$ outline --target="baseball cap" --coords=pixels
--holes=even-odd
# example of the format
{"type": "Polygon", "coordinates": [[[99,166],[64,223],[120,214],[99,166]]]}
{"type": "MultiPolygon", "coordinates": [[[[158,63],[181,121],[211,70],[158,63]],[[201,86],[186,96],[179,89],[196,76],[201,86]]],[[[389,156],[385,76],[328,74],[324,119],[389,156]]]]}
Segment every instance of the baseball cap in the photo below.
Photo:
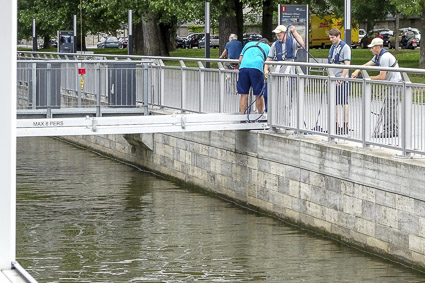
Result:
{"type": "Polygon", "coordinates": [[[369,48],[376,46],[380,46],[379,45],[383,46],[383,39],[381,38],[374,38],[371,43],[371,44],[368,45],[369,48]]]}
{"type": "Polygon", "coordinates": [[[271,32],[276,33],[286,32],[287,29],[286,28],[284,25],[279,25],[271,32]]]}

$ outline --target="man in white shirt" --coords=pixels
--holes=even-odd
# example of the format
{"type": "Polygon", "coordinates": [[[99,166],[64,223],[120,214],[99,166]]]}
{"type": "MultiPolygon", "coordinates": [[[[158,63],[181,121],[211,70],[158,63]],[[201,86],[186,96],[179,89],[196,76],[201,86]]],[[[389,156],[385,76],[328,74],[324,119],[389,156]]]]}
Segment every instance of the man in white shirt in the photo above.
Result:
{"type": "MultiPolygon", "coordinates": [[[[384,100],[380,115],[383,115],[383,133],[375,134],[374,137],[381,138],[390,138],[398,136],[398,122],[399,124],[398,116],[399,94],[394,87],[389,87],[387,90],[386,96],[384,100]]],[[[373,66],[392,67],[399,68],[396,58],[389,52],[383,48],[383,40],[380,38],[375,38],[368,46],[374,56],[371,60],[364,64],[364,66],[373,66]]],[[[375,80],[385,80],[395,82],[401,82],[402,80],[401,74],[397,72],[380,71],[378,75],[374,76],[370,76],[370,79],[375,80]]],[[[356,78],[361,70],[356,70],[351,76],[352,78],[356,78]]]]}

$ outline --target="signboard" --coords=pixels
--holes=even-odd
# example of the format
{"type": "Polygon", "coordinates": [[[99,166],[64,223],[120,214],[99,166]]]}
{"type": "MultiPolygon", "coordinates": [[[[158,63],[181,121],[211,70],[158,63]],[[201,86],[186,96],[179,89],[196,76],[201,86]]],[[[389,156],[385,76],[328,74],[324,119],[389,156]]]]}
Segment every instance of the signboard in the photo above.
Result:
{"type": "Polygon", "coordinates": [[[294,5],[278,4],[278,17],[279,25],[284,25],[287,27],[290,25],[294,25],[297,31],[301,36],[304,40],[305,44],[305,47],[308,51],[308,5],[294,5]]]}
{"type": "Polygon", "coordinates": [[[75,53],[74,47],[75,49],[74,42],[74,32],[72,31],[58,31],[58,49],[60,53],[75,53]]]}

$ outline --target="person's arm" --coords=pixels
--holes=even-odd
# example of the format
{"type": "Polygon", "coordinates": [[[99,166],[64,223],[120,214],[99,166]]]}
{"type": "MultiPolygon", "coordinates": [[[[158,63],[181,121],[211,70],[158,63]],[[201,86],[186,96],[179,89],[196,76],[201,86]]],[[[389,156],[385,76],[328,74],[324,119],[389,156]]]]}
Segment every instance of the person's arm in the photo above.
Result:
{"type": "Polygon", "coordinates": [[[385,80],[385,79],[387,72],[385,71],[380,71],[378,75],[376,76],[370,76],[370,79],[375,80],[385,80]]]}
{"type": "MultiPolygon", "coordinates": [[[[360,69],[358,69],[354,71],[351,76],[352,78],[356,78],[358,75],[360,71],[360,69]]],[[[367,63],[363,64],[363,66],[373,66],[376,64],[372,61],[368,61],[367,63]]]]}
{"type": "MultiPolygon", "coordinates": [[[[264,64],[264,76],[267,77],[268,75],[269,70],[269,66],[268,64],[264,64]]],[[[273,59],[269,57],[265,60],[268,61],[272,61],[273,59]]]]}
{"type": "Polygon", "coordinates": [[[299,47],[304,46],[304,42],[302,37],[301,36],[296,30],[295,26],[290,26],[290,30],[292,34],[296,40],[298,44],[299,47]]]}
{"type": "Polygon", "coordinates": [[[240,65],[243,58],[243,55],[240,55],[239,60],[238,64],[239,62],[239,66],[240,65]]]}
{"type": "MultiPolygon", "coordinates": [[[[349,70],[347,69],[343,69],[343,71],[341,75],[342,78],[345,78],[349,70]]],[[[351,61],[349,60],[345,60],[344,63],[346,65],[350,65],[351,61]]]]}
{"type": "Polygon", "coordinates": [[[219,58],[221,59],[227,57],[228,52],[227,51],[225,48],[222,54],[221,54],[219,58]]]}

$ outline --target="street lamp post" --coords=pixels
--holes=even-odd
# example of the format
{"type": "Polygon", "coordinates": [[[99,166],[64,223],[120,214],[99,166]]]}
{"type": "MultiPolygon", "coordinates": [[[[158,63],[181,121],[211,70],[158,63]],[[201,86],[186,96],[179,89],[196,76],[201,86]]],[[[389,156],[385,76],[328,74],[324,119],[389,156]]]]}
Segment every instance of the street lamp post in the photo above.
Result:
{"type": "Polygon", "coordinates": [[[351,46],[351,0],[345,0],[344,15],[344,33],[345,31],[344,38],[345,42],[351,46]]]}
{"type": "MultiPolygon", "coordinates": [[[[205,58],[210,58],[210,2],[206,1],[205,4],[205,58]]],[[[207,62],[206,65],[207,68],[209,68],[211,63],[207,62]]]]}

